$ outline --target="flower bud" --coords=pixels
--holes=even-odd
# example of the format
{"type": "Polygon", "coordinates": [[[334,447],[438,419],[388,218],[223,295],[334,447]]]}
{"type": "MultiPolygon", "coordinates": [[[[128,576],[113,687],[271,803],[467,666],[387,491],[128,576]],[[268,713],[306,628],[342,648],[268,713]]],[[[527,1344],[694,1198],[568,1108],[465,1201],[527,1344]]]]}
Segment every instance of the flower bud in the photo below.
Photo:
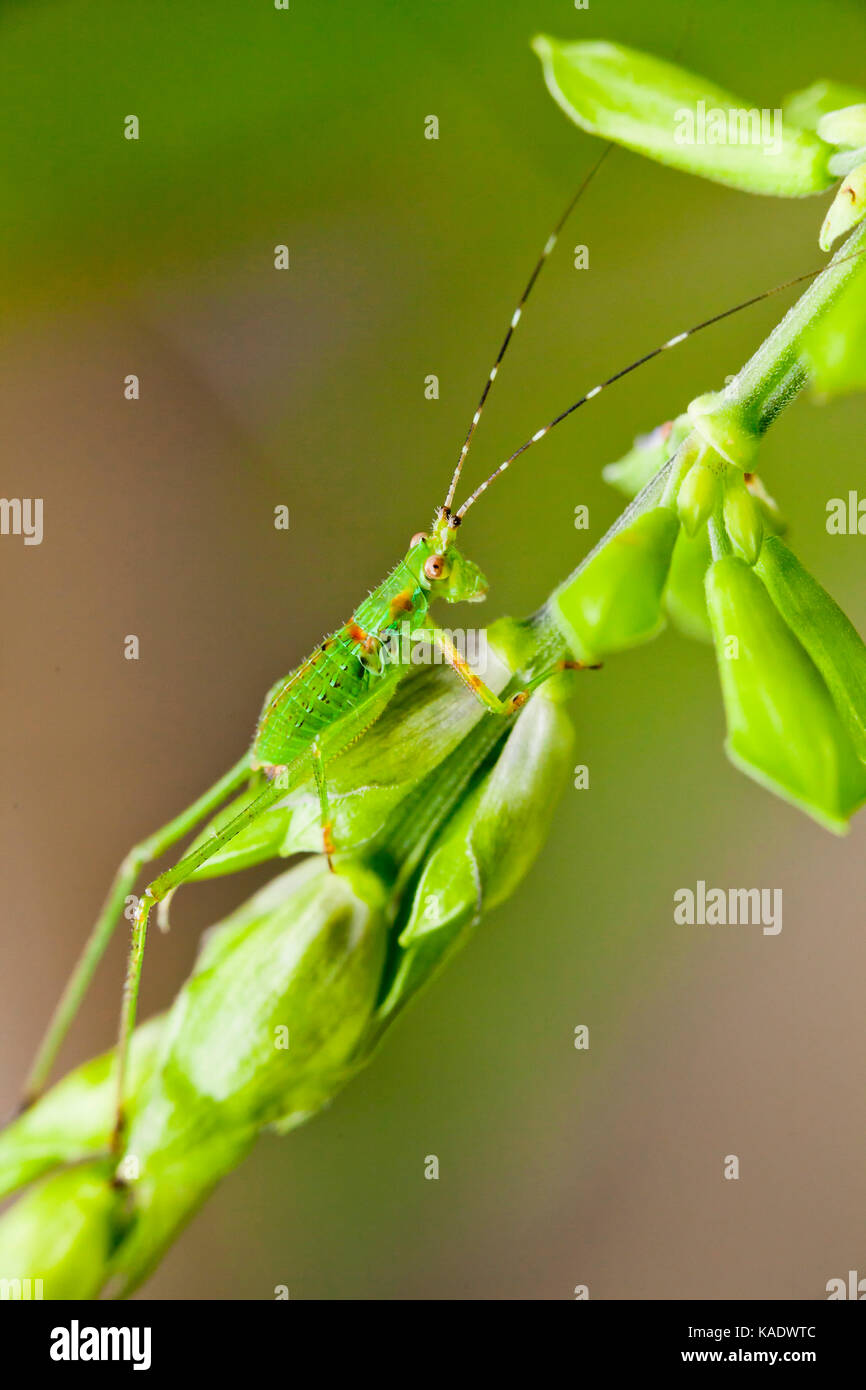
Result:
{"type": "Polygon", "coordinates": [[[675,543],[670,571],[664,593],[664,605],[669,617],[679,631],[689,638],[706,642],[712,642],[712,631],[707,612],[705,588],[705,577],[712,560],[708,531],[704,528],[694,538],[681,531],[675,543]]]}
{"type": "Polygon", "coordinates": [[[854,148],[866,144],[866,103],[859,103],[829,112],[819,119],[817,129],[818,136],[833,146],[854,148]]]}
{"type": "Polygon", "coordinates": [[[829,251],[835,241],[858,225],[866,214],[866,163],[861,163],[844,178],[828,211],[820,232],[819,243],[822,250],[829,251]]]}
{"type": "Polygon", "coordinates": [[[688,536],[693,537],[713,512],[720,492],[720,479],[718,471],[710,465],[698,461],[689,469],[677,493],[676,503],[678,516],[688,536]]]}
{"type": "Polygon", "coordinates": [[[707,602],[714,633],[728,731],[726,749],[732,761],[753,778],[797,806],[836,833],[845,832],[849,818],[866,797],[866,774],[817,667],[786,624],[757,574],[740,558],[729,556],[714,561],[707,575],[707,602]]]}
{"type": "Polygon", "coordinates": [[[755,434],[737,403],[727,398],[725,393],[705,393],[691,402],[688,408],[688,414],[692,424],[707,444],[730,464],[741,471],[751,471],[760,443],[759,437],[755,434]]]}
{"type": "Polygon", "coordinates": [[[755,563],[760,552],[763,536],[763,524],[758,506],[747,489],[741,477],[734,475],[727,480],[723,510],[725,529],[737,552],[751,565],[755,563]]]}
{"type": "Polygon", "coordinates": [[[588,663],[648,640],[663,626],[662,595],[679,526],[675,511],[663,505],[650,508],[606,541],[571,578],[552,595],[548,610],[575,658],[588,663]]]}
{"type": "Polygon", "coordinates": [[[780,510],[777,502],[768,492],[762,479],[755,473],[746,473],[742,477],[749,494],[757,505],[765,530],[777,535],[783,534],[787,529],[787,523],[780,510]]]}
{"type": "Polygon", "coordinates": [[[861,760],[866,762],[866,646],[851,622],[827,592],[807,571],[788,547],[776,537],[770,537],[764,544],[757,570],[776,607],[820,671],[843,722],[861,760]]]}

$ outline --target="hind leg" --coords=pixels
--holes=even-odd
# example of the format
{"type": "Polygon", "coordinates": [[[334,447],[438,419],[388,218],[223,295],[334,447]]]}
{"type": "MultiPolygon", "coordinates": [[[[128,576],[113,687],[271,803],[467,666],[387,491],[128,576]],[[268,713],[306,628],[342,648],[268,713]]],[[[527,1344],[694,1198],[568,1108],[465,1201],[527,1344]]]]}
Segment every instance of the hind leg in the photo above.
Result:
{"type": "Polygon", "coordinates": [[[318,743],[314,742],[311,746],[311,756],[320,805],[323,848],[331,872],[335,871],[332,857],[335,851],[332,835],[332,823],[330,813],[324,767],[324,760],[318,743]]]}
{"type": "Polygon", "coordinates": [[[100,961],[108,945],[141,870],[148,863],[158,858],[217,809],[250,773],[249,757],[245,755],[230,771],[181,814],[132,849],[125,857],[116,874],[107,898],[58,1002],[25,1082],[21,1108],[27,1109],[43,1091],[57,1054],[76,1015],[100,961]]]}
{"type": "MultiPolygon", "coordinates": [[[[123,994],[117,1049],[116,1102],[115,1120],[111,1144],[112,1153],[119,1158],[124,1134],[124,1103],[129,1044],[135,1023],[149,916],[154,906],[162,901],[215,853],[262,813],[285,797],[287,787],[280,781],[272,784],[228,823],[149,885],[140,898],[134,921],[123,994]]],[[[300,761],[285,770],[289,775],[289,787],[303,769],[299,765],[300,761]]]]}

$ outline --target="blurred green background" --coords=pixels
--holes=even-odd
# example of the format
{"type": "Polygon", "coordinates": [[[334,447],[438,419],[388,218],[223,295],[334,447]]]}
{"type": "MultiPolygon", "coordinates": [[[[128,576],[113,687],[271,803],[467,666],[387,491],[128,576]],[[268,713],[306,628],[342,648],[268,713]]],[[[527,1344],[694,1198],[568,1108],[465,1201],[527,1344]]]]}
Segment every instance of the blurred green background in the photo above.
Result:
{"type": "MultiPolygon", "coordinates": [[[[45,542],[0,541],[4,597],[2,1095],[10,1106],[42,1027],[120,857],[135,840],[174,814],[241,753],[268,685],[350,612],[439,503],[484,377],[535,255],[599,147],[569,124],[548,97],[528,41],[535,32],[616,39],[679,60],[764,107],[820,76],[861,82],[866,22],[862,4],[805,0],[595,0],[582,12],[564,0],[308,3],[54,3],[6,4],[0,19],[0,89],[3,105],[2,403],[5,495],[45,498],[45,542]],[[290,246],[291,271],[273,270],[273,246],[290,246]],[[272,529],[277,503],[291,507],[289,533],[272,529]],[[141,400],[123,400],[126,374],[141,376],[141,400]],[[122,659],[128,633],[140,636],[141,660],[122,659]],[[139,142],[122,138],[129,113],[142,122],[139,142]],[[427,114],[439,116],[440,140],[422,138],[427,114]],[[424,399],[426,374],[439,375],[440,400],[424,399]]],[[[569,1298],[580,1283],[596,1298],[811,1298],[864,1259],[863,822],[839,843],[738,775],[726,762],[713,654],[670,634],[585,682],[574,710],[591,789],[566,792],[547,851],[528,882],[392,1032],[375,1063],[325,1115],[286,1140],[267,1139],[197,1218],[144,1291],[159,1298],[270,1298],[281,1283],[297,1298],[569,1298]],[[784,889],[784,931],[674,927],[672,893],[697,881],[784,889]],[[741,1181],[723,1181],[723,1159],[740,1156],[741,1181]],[[590,1052],[574,1051],[573,1029],[589,1024],[590,1052]],[[440,1181],[423,1180],[428,1153],[440,1157],[440,1181]]],[[[476,481],[549,416],[601,377],[694,321],[820,262],[816,236],[828,200],[762,201],[690,179],[616,150],[581,205],[522,325],[470,458],[476,481]],[[591,267],[575,271],[569,249],[587,244],[591,267]]],[[[783,311],[779,299],[728,322],[624,382],[544,442],[473,514],[462,543],[493,581],[489,614],[530,611],[616,516],[621,502],[600,480],[601,466],[740,365],[783,311]],[[575,504],[590,505],[591,536],[573,530],[575,504]]],[[[866,406],[855,398],[820,407],[801,400],[768,437],[760,470],[790,519],[797,552],[865,629],[862,538],[827,536],[824,505],[861,481],[866,406]]],[[[198,933],[260,881],[255,874],[180,894],[168,938],[154,932],[144,969],[143,1014],[166,1005],[193,961],[198,933]]],[[[121,931],[65,1054],[68,1065],[113,1038],[126,944],[121,931]]]]}

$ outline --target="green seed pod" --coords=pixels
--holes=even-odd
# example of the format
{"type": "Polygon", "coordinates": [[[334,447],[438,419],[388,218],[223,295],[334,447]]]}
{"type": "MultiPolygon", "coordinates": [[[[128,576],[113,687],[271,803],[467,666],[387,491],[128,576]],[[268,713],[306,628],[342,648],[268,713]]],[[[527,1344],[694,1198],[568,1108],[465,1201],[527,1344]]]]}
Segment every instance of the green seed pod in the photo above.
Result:
{"type": "Polygon", "coordinates": [[[402,951],[390,989],[377,1014],[380,1027],[392,1018],[452,950],[461,943],[481,913],[505,901],[528,872],[546,838],[555,806],[564,787],[573,755],[573,728],[562,703],[559,684],[571,686],[570,676],[550,680],[536,691],[517,719],[492,769],[487,772],[440,832],[425,863],[399,939],[402,951]]]}
{"type": "Polygon", "coordinates": [[[729,555],[715,561],[707,574],[707,602],[714,633],[728,732],[726,747],[730,759],[748,775],[802,809],[832,831],[843,834],[850,816],[866,798],[866,774],[818,669],[778,612],[758,575],[741,559],[729,555]]]}
{"type": "Polygon", "coordinates": [[[0,1281],[3,1299],[94,1299],[104,1282],[105,1269],[116,1235],[117,1197],[110,1185],[110,1167],[104,1162],[70,1168],[35,1185],[0,1218],[0,1281]]]}
{"type": "MultiPolygon", "coordinates": [[[[37,1102],[11,1122],[0,1134],[0,1199],[61,1164],[77,1163],[86,1158],[104,1154],[108,1147],[113,1124],[116,1089],[114,1070],[115,1054],[113,1050],[87,1062],[62,1079],[37,1102]]],[[[149,1020],[136,1029],[131,1041],[127,1077],[128,1109],[133,1111],[154,1067],[165,1021],[164,1015],[149,1020]]]]}
{"type": "Polygon", "coordinates": [[[819,669],[860,758],[866,763],[866,646],[848,618],[822,586],[812,577],[786,545],[776,537],[769,537],[764,546],[756,568],[776,607],[819,669]]]}
{"type": "Polygon", "coordinates": [[[672,507],[652,507],[614,535],[550,598],[548,611],[576,660],[591,662],[651,639],[665,623],[661,600],[680,523],[672,507]]]}
{"type": "MultiPolygon", "coordinates": [[[[160,1086],[164,1098],[196,1102],[191,1114],[179,1107],[172,1142],[195,1145],[209,1124],[262,1127],[299,1105],[308,1110],[332,1097],[335,1074],[340,1071],[365,1025],[378,987],[385,935],[383,915],[356,894],[343,875],[330,873],[319,859],[307,861],[278,876],[206,936],[193,973],[170,1010],[162,1041],[160,1086]],[[291,1045],[284,1049],[274,1044],[281,1026],[291,1031],[291,1045]]],[[[128,1144],[142,1159],[150,1152],[150,1096],[132,1126],[128,1144]]],[[[164,1153],[170,1141],[160,1120],[158,1146],[164,1153]]]]}
{"type": "Polygon", "coordinates": [[[817,130],[819,137],[834,146],[854,148],[866,144],[866,103],[858,103],[832,111],[822,116],[818,121],[817,130]]]}
{"type": "Polygon", "coordinates": [[[226,1172],[240,1161],[263,1126],[288,1129],[329,1102],[351,1074],[353,1055],[370,1019],[379,987],[386,939],[385,915],[359,897],[342,875],[329,873],[322,859],[310,859],[277,877],[207,935],[193,973],[167,1016],[156,1070],[142,1106],[132,1115],[119,1172],[127,1180],[135,1218],[111,1265],[115,1287],[124,1293],[142,1279],[178,1229],[226,1172]]]}
{"type": "Polygon", "coordinates": [[[688,536],[693,538],[706,522],[716,506],[720,490],[720,476],[716,469],[704,462],[697,462],[689,469],[677,493],[676,503],[678,516],[688,536]]]}
{"type": "Polygon", "coordinates": [[[707,611],[705,588],[705,577],[712,560],[708,531],[705,527],[694,538],[681,531],[674,547],[671,566],[664,594],[665,609],[674,625],[687,637],[709,643],[712,639],[712,630],[707,611]]]}
{"type": "Polygon", "coordinates": [[[822,250],[829,251],[835,241],[858,225],[866,215],[866,163],[861,163],[844,178],[828,211],[820,232],[819,243],[822,250]]]}
{"type": "Polygon", "coordinates": [[[754,565],[760,552],[763,536],[763,524],[758,505],[751,496],[740,476],[732,476],[727,480],[723,508],[725,529],[736,550],[748,564],[754,565]]]}

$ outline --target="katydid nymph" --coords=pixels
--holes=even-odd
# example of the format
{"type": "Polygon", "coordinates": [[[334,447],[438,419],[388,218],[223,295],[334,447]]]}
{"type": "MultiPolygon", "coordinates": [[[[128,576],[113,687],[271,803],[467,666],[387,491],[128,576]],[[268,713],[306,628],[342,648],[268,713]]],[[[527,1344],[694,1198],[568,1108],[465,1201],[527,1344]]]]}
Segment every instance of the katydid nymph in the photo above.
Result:
{"type": "Polygon", "coordinates": [[[515,672],[518,687],[502,698],[483,681],[432,617],[433,605],[480,601],[487,595],[487,580],[457,542],[463,520],[478,499],[523,453],[606,387],[700,330],[788,286],[810,278],[816,271],[756,296],[673,336],[582,395],[514,450],[458,508],[453,501],[474,433],[525,304],[565,222],[609,151],[604,149],[547,240],[515,310],[465,437],[445,500],[436,511],[429,531],[416,533],[391,573],[303,663],[268,692],[250,749],[227,773],[180,815],[131,850],[119,868],[106,901],[57,1006],[27,1080],[24,1105],[32,1103],[43,1090],[55,1058],[142,869],[203,824],[250,782],[258,791],[239,813],[144,888],[135,910],[123,998],[116,1063],[117,1106],[111,1146],[114,1158],[121,1157],[124,1135],[123,1107],[129,1042],[134,1026],[148,922],[153,907],[166,904],[174,890],[243,830],[312,776],[320,804],[322,852],[339,872],[339,853],[352,847],[334,843],[328,799],[328,763],[376,721],[408,669],[393,653],[390,637],[406,631],[431,644],[492,717],[514,719],[534,691],[558,671],[598,665],[566,653],[515,672]]]}

